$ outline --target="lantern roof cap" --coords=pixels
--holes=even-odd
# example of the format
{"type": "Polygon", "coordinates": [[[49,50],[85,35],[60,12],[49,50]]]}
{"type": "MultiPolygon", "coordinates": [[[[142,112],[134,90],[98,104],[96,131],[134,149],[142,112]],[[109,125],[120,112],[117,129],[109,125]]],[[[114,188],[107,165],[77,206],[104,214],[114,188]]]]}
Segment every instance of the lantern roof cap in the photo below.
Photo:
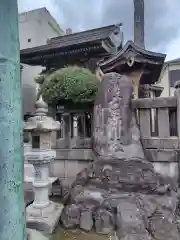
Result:
{"type": "Polygon", "coordinates": [[[29,118],[24,127],[24,131],[32,132],[35,131],[42,132],[46,132],[57,131],[59,128],[60,130],[60,123],[54,120],[52,117],[48,116],[47,117],[48,110],[48,106],[46,102],[45,103],[42,97],[41,97],[36,101],[35,106],[35,116],[29,118]]]}

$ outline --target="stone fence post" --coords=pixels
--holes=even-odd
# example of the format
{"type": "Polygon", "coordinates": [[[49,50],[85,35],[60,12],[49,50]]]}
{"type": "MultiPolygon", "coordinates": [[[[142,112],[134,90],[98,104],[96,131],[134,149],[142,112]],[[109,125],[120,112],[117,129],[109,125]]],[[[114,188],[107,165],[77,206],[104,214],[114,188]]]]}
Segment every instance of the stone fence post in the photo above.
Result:
{"type": "MultiPolygon", "coordinates": [[[[180,81],[177,81],[174,86],[176,90],[175,91],[175,95],[177,99],[177,133],[179,140],[179,149],[180,147],[180,81]]],[[[179,168],[178,173],[178,184],[180,187],[180,154],[178,150],[178,164],[179,168]]]]}

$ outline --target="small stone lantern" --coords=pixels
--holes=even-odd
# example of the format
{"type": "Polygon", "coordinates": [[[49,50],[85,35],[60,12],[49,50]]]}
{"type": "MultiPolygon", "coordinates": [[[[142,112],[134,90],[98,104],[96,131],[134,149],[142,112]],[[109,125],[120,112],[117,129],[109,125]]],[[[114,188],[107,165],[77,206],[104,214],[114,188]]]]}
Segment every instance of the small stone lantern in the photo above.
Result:
{"type": "Polygon", "coordinates": [[[27,227],[46,232],[47,233],[52,233],[58,221],[62,211],[63,205],[55,203],[49,200],[49,188],[50,184],[49,175],[49,165],[51,161],[56,157],[56,151],[52,149],[51,133],[58,130],[60,127],[60,123],[47,116],[48,107],[41,97],[35,104],[36,112],[34,117],[29,118],[25,124],[24,131],[30,133],[31,137],[32,148],[30,152],[26,152],[25,158],[29,163],[33,164],[35,170],[34,177],[33,185],[34,189],[34,201],[31,205],[27,207],[27,227]]]}

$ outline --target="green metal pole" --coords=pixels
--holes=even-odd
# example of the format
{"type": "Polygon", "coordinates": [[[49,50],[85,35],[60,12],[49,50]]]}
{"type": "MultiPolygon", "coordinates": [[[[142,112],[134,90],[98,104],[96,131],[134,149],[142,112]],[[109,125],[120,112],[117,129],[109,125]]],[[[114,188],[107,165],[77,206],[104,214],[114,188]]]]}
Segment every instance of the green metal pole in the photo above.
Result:
{"type": "Polygon", "coordinates": [[[0,0],[0,240],[25,240],[26,238],[25,216],[23,182],[23,166],[22,131],[22,115],[21,113],[22,105],[20,73],[19,46],[18,15],[17,0],[0,0]]]}

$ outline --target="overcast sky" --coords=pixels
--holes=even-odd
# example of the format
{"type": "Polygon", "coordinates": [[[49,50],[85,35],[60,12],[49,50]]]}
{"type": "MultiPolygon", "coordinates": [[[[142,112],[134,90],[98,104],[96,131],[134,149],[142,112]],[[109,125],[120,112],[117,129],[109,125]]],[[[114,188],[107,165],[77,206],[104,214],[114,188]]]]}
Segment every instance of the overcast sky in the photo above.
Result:
{"type": "MultiPolygon", "coordinates": [[[[42,7],[46,7],[57,21],[62,29],[71,27],[74,32],[85,30],[121,22],[123,23],[123,31],[125,35],[125,40],[132,39],[133,29],[133,0],[18,0],[19,8],[19,12],[23,12],[42,7]]],[[[166,53],[167,55],[167,60],[180,57],[180,0],[145,0],[145,39],[146,47],[150,50],[166,53]]]]}

